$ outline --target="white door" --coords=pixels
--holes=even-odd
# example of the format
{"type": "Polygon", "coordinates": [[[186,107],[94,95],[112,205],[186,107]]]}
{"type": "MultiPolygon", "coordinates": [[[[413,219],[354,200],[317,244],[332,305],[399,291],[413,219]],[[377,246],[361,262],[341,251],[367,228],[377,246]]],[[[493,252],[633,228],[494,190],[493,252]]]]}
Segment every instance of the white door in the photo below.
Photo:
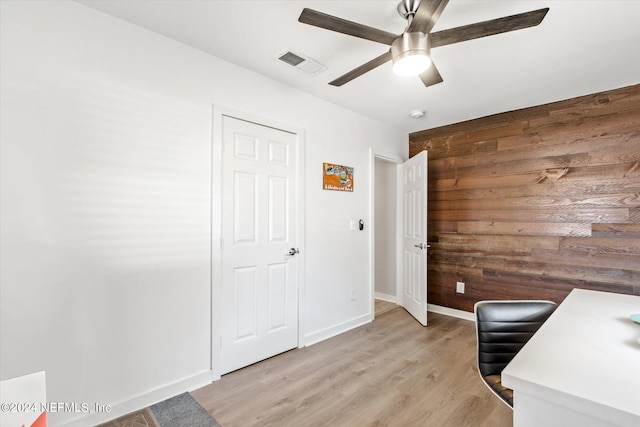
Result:
{"type": "Polygon", "coordinates": [[[423,151],[406,161],[402,166],[403,232],[403,247],[402,260],[403,264],[402,297],[402,306],[423,325],[427,325],[427,190],[428,186],[427,179],[427,151],[423,151]]]}
{"type": "Polygon", "coordinates": [[[296,347],[298,343],[298,266],[296,226],[296,135],[291,133],[224,116],[223,120],[222,211],[222,275],[221,374],[227,373],[296,347]]]}

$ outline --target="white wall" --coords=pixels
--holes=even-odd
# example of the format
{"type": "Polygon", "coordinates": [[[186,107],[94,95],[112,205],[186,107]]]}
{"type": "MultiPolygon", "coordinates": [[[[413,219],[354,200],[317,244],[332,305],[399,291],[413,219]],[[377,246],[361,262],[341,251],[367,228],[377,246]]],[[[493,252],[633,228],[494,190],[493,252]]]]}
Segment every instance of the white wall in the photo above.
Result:
{"type": "Polygon", "coordinates": [[[397,235],[396,230],[396,213],[397,203],[396,199],[397,183],[397,164],[376,158],[375,163],[375,181],[374,185],[375,191],[375,243],[375,293],[382,298],[395,301],[396,295],[396,241],[397,235]]]}
{"type": "Polygon", "coordinates": [[[0,135],[0,295],[0,377],[4,379],[42,370],[47,372],[47,394],[49,401],[115,405],[111,414],[50,413],[51,425],[84,425],[104,420],[206,383],[211,377],[210,355],[211,241],[212,105],[216,103],[305,129],[306,155],[306,270],[302,320],[309,343],[359,324],[369,313],[368,233],[349,232],[348,220],[363,218],[368,225],[369,146],[407,158],[406,134],[180,44],[81,5],[64,1],[30,2],[1,1],[0,6],[0,106],[1,110],[0,135]],[[355,192],[350,194],[320,190],[322,160],[355,167],[355,192]],[[349,301],[348,288],[356,287],[357,301],[349,301]]]}

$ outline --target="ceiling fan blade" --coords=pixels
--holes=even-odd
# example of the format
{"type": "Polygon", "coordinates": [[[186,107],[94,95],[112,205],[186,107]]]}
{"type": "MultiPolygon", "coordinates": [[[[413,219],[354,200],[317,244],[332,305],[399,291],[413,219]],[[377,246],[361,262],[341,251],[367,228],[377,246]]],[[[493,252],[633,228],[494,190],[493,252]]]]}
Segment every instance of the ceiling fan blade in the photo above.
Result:
{"type": "Polygon", "coordinates": [[[330,82],[329,84],[335,86],[341,86],[362,75],[391,60],[392,58],[391,52],[390,50],[376,58],[352,70],[338,78],[330,82]]]}
{"type": "Polygon", "coordinates": [[[387,45],[391,45],[398,36],[388,32],[333,16],[310,9],[304,8],[298,20],[299,22],[341,33],[381,43],[387,45]]]}
{"type": "Polygon", "coordinates": [[[415,32],[419,31],[428,34],[432,29],[439,18],[442,12],[448,3],[449,0],[422,0],[410,25],[407,31],[410,32],[415,32]]]}
{"type": "Polygon", "coordinates": [[[472,24],[436,32],[430,34],[432,48],[484,37],[517,30],[532,27],[540,24],[549,10],[549,8],[540,9],[528,12],[495,19],[472,24]]]}
{"type": "Polygon", "coordinates": [[[443,80],[441,76],[434,63],[432,63],[430,67],[425,71],[419,75],[420,78],[426,87],[437,84],[443,82],[443,80]]]}

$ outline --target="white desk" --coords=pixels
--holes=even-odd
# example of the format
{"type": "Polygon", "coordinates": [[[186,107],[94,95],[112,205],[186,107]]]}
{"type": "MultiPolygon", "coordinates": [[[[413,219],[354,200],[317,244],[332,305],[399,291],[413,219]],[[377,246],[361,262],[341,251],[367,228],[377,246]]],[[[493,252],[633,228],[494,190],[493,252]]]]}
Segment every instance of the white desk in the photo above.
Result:
{"type": "Polygon", "coordinates": [[[502,372],[502,381],[504,385],[514,390],[514,427],[532,427],[577,426],[584,427],[621,426],[640,427],[640,344],[636,341],[640,336],[640,325],[635,323],[628,316],[640,312],[640,296],[635,296],[574,289],[545,323],[502,372]]]}

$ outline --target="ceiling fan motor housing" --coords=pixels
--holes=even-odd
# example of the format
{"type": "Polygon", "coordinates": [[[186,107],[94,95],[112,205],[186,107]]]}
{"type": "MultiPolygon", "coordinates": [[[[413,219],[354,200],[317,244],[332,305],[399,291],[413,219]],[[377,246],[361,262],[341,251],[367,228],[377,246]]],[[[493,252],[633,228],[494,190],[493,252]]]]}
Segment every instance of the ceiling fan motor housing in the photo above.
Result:
{"type": "Polygon", "coordinates": [[[425,33],[419,32],[409,32],[411,33],[406,33],[394,40],[391,46],[391,52],[394,65],[394,72],[401,75],[415,75],[416,73],[407,72],[405,73],[398,69],[399,63],[409,60],[419,60],[423,62],[425,70],[430,64],[430,53],[429,38],[425,33]]]}

